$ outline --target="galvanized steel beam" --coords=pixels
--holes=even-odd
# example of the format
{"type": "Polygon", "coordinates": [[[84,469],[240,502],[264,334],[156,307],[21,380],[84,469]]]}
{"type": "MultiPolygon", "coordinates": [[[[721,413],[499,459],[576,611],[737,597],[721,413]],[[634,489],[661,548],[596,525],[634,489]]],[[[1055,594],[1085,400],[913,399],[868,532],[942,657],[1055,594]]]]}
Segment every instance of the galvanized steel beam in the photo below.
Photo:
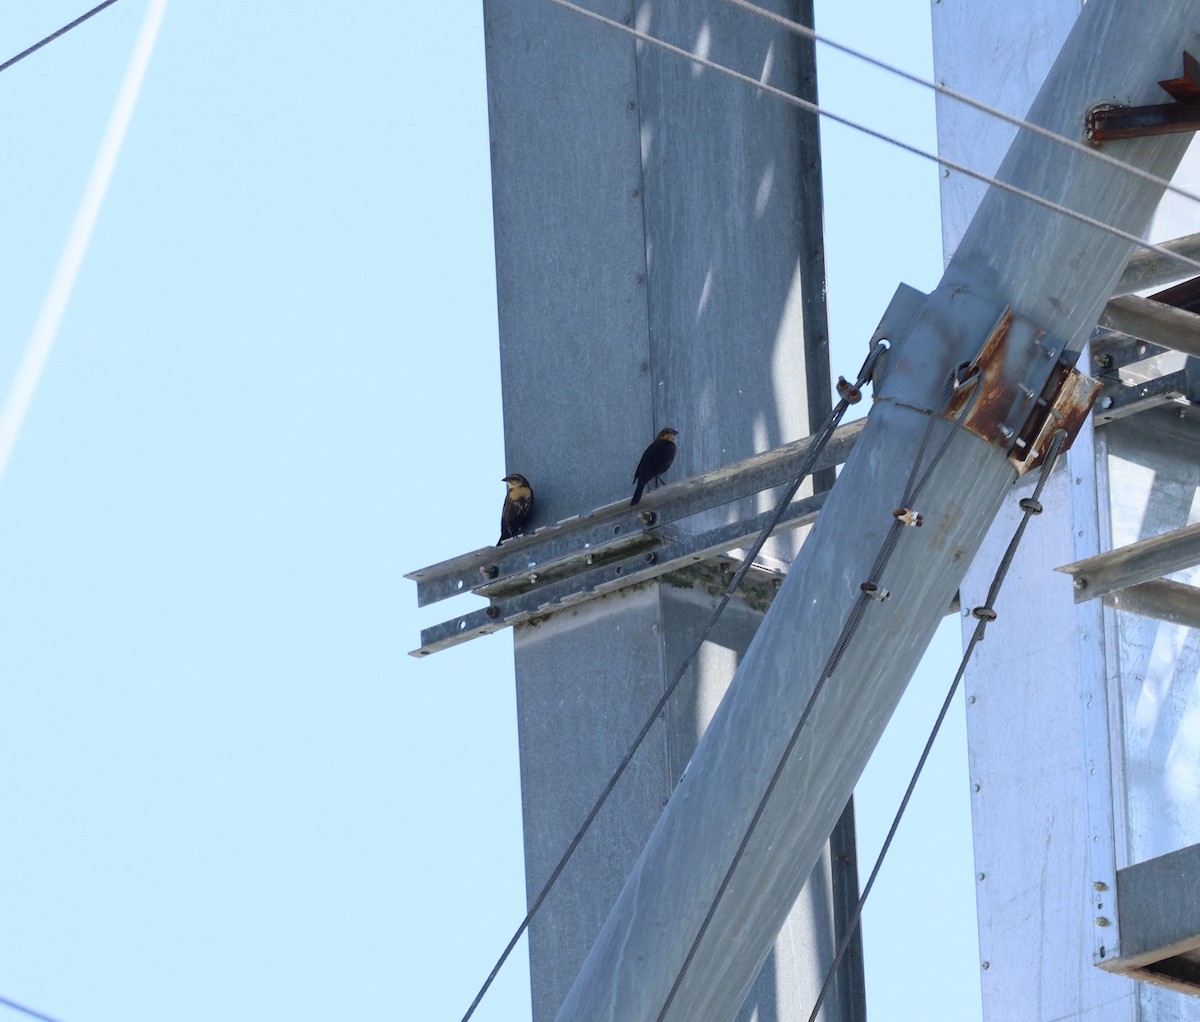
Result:
{"type": "MultiPolygon", "coordinates": [[[[626,498],[542,528],[496,547],[486,547],[408,573],[404,576],[416,582],[419,607],[470,592],[485,596],[501,587],[507,578],[526,578],[532,570],[545,575],[561,562],[588,558],[639,541],[633,537],[652,537],[656,530],[791,482],[811,447],[810,436],[647,492],[635,509],[626,498]]],[[[861,419],[838,427],[814,465],[818,471],[843,463],[866,425],[861,419]]]]}
{"type": "MultiPolygon", "coordinates": [[[[645,541],[626,556],[596,554],[596,560],[606,562],[591,568],[588,554],[571,560],[555,582],[540,582],[537,570],[528,571],[525,585],[521,585],[519,576],[507,578],[502,588],[483,587],[490,599],[489,606],[421,631],[421,646],[409,655],[421,657],[506,628],[636,585],[711,559],[730,550],[751,544],[775,513],[769,510],[756,516],[693,536],[670,528],[647,528],[640,535],[645,541]]],[[[775,529],[780,534],[814,522],[827,494],[821,493],[791,503],[775,529]]],[[[763,563],[756,570],[781,578],[763,563]]]]}
{"type": "Polygon", "coordinates": [[[1115,549],[1060,567],[1056,569],[1073,577],[1076,603],[1087,601],[1200,564],[1200,523],[1188,527],[1115,549]]]}
{"type": "MultiPolygon", "coordinates": [[[[650,495],[636,510],[627,508],[637,456],[659,429],[671,425],[683,434],[668,481],[676,484],[814,432],[829,408],[821,199],[820,134],[816,116],[764,96],[541,0],[484,0],[506,469],[526,474],[537,493],[534,526],[623,501],[602,524],[636,530],[638,544],[615,553],[632,560],[654,550],[636,511],[660,507],[650,495]]],[[[714,597],[704,586],[680,587],[675,575],[588,599],[513,628],[527,893],[536,898],[589,809],[710,619],[714,597]]],[[[531,923],[529,937],[533,1019],[552,1019],[761,617],[757,605],[735,597],[693,661],[671,700],[531,923]]],[[[651,5],[603,0],[589,7],[683,47],[711,38],[722,63],[758,77],[769,54],[771,82],[816,100],[813,44],[748,21],[721,0],[651,5]]],[[[824,861],[745,1004],[745,1015],[799,1022],[838,934],[829,888],[840,879],[824,861]]],[[[756,516],[769,502],[750,496],[662,527],[699,536],[756,516]]],[[[497,577],[519,580],[524,539],[498,550],[497,577]]],[[[766,556],[789,562],[800,541],[794,531],[770,542],[766,556]]],[[[838,991],[837,1022],[858,1022],[862,1001],[838,991]]],[[[811,24],[812,0],[784,0],[777,10],[811,24]]],[[[538,585],[586,583],[537,568],[538,585]]],[[[491,597],[502,604],[516,596],[495,590],[491,597]]]]}
{"type": "Polygon", "coordinates": [[[1121,905],[1120,926],[1121,957],[1107,961],[1103,968],[1196,996],[1200,994],[1200,882],[1200,847],[1199,843],[1120,869],[1117,874],[1116,895],[1121,905]]]}
{"type": "Polygon", "coordinates": [[[1111,300],[1107,303],[1099,320],[1099,326],[1185,353],[1194,357],[1200,357],[1200,315],[1149,299],[1130,295],[1111,300]]]}
{"type": "MultiPolygon", "coordinates": [[[[954,314],[954,296],[971,293],[1082,346],[1130,255],[1132,244],[992,188],[922,316],[893,356],[885,386],[817,524],[739,667],[735,680],[662,815],[557,1018],[562,1022],[602,1019],[626,1022],[731,1019],[895,706],[937,622],[1015,477],[1006,451],[942,422],[934,431],[932,450],[947,445],[921,502],[925,525],[902,534],[885,577],[893,598],[871,606],[821,699],[815,702],[800,742],[776,778],[770,800],[760,804],[877,551],[949,372],[978,354],[987,336],[964,327],[954,314]],[[726,875],[753,819],[758,822],[735,874],[726,875]]],[[[1030,120],[1074,138],[1080,112],[1102,95],[1122,95],[1138,102],[1151,94],[1156,70],[1176,60],[1181,37],[1190,42],[1200,21],[1200,0],[1168,0],[1148,19],[1139,0],[1087,4],[1030,113],[1030,120]]],[[[1135,234],[1144,231],[1163,189],[1021,132],[999,172],[1001,178],[1135,234]]],[[[1182,156],[1187,140],[1167,136],[1112,145],[1125,160],[1168,178],[1182,156]]]]}
{"type": "MultiPolygon", "coordinates": [[[[1144,248],[1136,250],[1113,289],[1113,296],[1118,297],[1140,291],[1172,284],[1197,275],[1195,268],[1166,256],[1154,249],[1144,248]]],[[[1200,259],[1200,233],[1195,233],[1158,244],[1155,249],[1166,249],[1193,260],[1200,259]]]]}
{"type": "Polygon", "coordinates": [[[1200,629],[1200,588],[1168,579],[1153,579],[1148,581],[1114,591],[1103,597],[1105,604],[1119,610],[1189,628],[1200,629]]]}

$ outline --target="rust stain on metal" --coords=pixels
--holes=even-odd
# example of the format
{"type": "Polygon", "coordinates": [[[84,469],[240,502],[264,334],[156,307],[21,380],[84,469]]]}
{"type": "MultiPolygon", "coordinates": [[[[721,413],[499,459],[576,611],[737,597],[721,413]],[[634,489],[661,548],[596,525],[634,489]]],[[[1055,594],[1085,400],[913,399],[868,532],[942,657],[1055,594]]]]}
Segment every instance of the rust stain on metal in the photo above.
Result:
{"type": "Polygon", "coordinates": [[[1190,52],[1184,51],[1183,56],[1183,75],[1179,78],[1159,81],[1159,86],[1178,102],[1193,103],[1200,101],[1200,63],[1190,52]]]}
{"type": "Polygon", "coordinates": [[[1066,431],[1066,439],[1059,453],[1069,449],[1092,408],[1102,388],[1101,382],[1082,373],[1060,360],[1056,365],[1050,384],[1057,383],[1057,388],[1045,415],[1032,417],[1031,424],[1041,423],[1030,431],[1032,435],[1023,448],[1015,448],[1009,459],[1021,475],[1041,465],[1054,433],[1061,429],[1066,431]]]}
{"type": "MultiPolygon", "coordinates": [[[[946,416],[990,443],[1008,449],[1016,435],[1017,429],[1025,420],[1025,412],[1021,407],[1029,403],[1021,394],[1021,385],[1006,368],[1010,360],[1010,347],[1013,335],[1014,313],[1009,307],[1000,317],[975,360],[967,367],[947,409],[946,416]]],[[[1045,337],[1045,332],[1037,331],[1035,341],[1045,337]]]]}
{"type": "Polygon", "coordinates": [[[1200,126],[1200,62],[1186,50],[1183,54],[1183,74],[1178,78],[1158,81],[1159,86],[1173,98],[1173,103],[1132,106],[1109,102],[1097,104],[1086,113],[1084,121],[1085,135],[1089,142],[1098,143],[1118,139],[1135,138],[1197,130],[1200,126]]]}
{"type": "Polygon", "coordinates": [[[975,360],[964,369],[945,416],[1006,453],[1020,476],[1041,464],[1053,435],[1061,428],[1068,433],[1063,449],[1069,447],[1100,392],[1100,382],[1078,372],[1067,361],[1056,357],[1057,349],[1046,333],[1027,321],[1017,321],[1010,307],[1000,316],[975,360]],[[1045,360],[1055,359],[1047,374],[1045,360]]]}
{"type": "Polygon", "coordinates": [[[945,414],[948,419],[959,419],[965,412],[973,418],[980,402],[991,403],[991,398],[984,393],[995,388],[989,386],[989,368],[998,362],[1002,365],[1014,317],[1011,308],[1007,308],[994,327],[980,352],[963,374],[961,383],[956,389],[945,414]]]}

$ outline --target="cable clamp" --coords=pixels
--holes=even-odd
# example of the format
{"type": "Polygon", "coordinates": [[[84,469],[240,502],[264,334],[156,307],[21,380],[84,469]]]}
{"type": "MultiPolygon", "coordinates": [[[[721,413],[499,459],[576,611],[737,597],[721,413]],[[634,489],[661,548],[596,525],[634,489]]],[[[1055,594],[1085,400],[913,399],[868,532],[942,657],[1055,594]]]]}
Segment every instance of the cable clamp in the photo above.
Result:
{"type": "Polygon", "coordinates": [[[1044,510],[1042,504],[1038,501],[1032,498],[1022,498],[1019,502],[1019,507],[1029,514],[1036,515],[1041,514],[1044,510]]]}
{"type": "Polygon", "coordinates": [[[923,523],[923,515],[908,508],[902,507],[896,509],[892,512],[893,516],[903,525],[909,527],[921,527],[923,523]]]}
{"type": "Polygon", "coordinates": [[[849,404],[856,404],[861,400],[862,396],[861,390],[859,386],[855,384],[851,384],[844,376],[839,376],[836,387],[838,395],[849,404]]]}
{"type": "Polygon", "coordinates": [[[985,606],[981,606],[973,609],[971,613],[977,620],[990,622],[997,618],[997,614],[991,607],[985,606]]]}
{"type": "Polygon", "coordinates": [[[878,602],[882,602],[889,598],[890,593],[887,589],[882,589],[875,583],[867,581],[860,584],[860,591],[867,595],[878,602]]]}

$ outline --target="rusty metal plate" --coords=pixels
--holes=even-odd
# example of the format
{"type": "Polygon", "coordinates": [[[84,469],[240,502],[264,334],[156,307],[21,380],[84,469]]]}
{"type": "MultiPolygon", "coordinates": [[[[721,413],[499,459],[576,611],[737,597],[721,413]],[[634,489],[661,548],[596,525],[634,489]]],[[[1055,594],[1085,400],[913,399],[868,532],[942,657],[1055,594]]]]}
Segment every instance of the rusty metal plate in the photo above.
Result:
{"type": "Polygon", "coordinates": [[[1064,367],[1066,372],[1052,377],[1051,384],[1057,379],[1057,392],[1048,406],[1047,413],[1028,440],[1021,440],[1010,453],[1009,460],[1021,475],[1039,466],[1043,460],[1055,433],[1060,429],[1066,431],[1066,439],[1061,448],[1060,453],[1070,447],[1092,408],[1102,388],[1101,381],[1084,374],[1060,361],[1055,368],[1064,367]]]}

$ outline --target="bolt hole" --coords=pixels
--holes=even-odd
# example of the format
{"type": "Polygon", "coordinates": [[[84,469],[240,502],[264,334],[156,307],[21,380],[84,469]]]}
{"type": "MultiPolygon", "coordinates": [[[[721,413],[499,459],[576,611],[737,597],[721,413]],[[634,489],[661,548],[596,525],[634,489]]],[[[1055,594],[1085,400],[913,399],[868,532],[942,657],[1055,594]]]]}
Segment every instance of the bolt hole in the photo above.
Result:
{"type": "Polygon", "coordinates": [[[464,586],[464,581],[460,579],[456,584],[456,589],[461,590],[464,586]]]}
{"type": "Polygon", "coordinates": [[[464,632],[467,627],[467,622],[463,619],[459,624],[459,630],[464,632]]]}
{"type": "Polygon", "coordinates": [[[616,524],[613,528],[613,533],[615,534],[619,534],[621,530],[621,526],[616,524]]]}

